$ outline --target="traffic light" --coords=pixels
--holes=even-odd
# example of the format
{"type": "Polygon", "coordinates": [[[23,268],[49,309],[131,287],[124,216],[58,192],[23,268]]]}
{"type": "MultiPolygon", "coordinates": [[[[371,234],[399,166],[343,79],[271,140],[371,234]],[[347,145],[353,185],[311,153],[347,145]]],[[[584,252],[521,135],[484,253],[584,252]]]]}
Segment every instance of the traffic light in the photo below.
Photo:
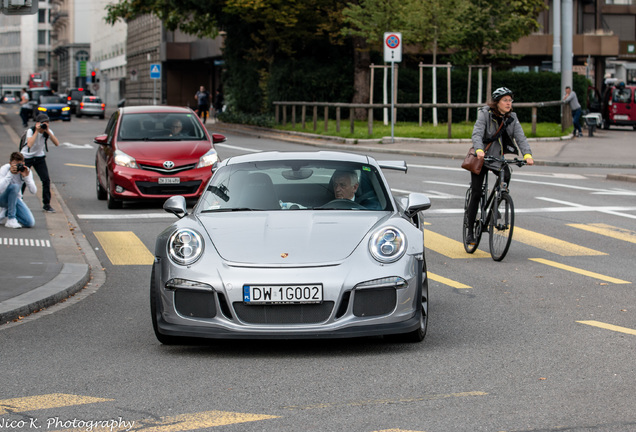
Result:
{"type": "Polygon", "coordinates": [[[7,15],[32,15],[38,13],[38,0],[0,0],[0,12],[7,15]]]}

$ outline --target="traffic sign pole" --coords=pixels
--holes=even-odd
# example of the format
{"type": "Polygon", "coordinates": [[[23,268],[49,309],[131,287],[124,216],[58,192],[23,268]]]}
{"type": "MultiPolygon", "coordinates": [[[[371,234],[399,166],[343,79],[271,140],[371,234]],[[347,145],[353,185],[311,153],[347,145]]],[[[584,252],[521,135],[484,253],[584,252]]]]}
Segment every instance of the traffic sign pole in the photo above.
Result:
{"type": "Polygon", "coordinates": [[[157,80],[161,79],[161,64],[151,64],[150,67],[150,77],[153,81],[153,105],[157,105],[156,88],[156,84],[157,80]]]}
{"type": "Polygon", "coordinates": [[[400,32],[388,32],[384,34],[384,62],[391,62],[391,142],[394,142],[395,109],[394,107],[395,99],[395,74],[394,70],[396,62],[401,62],[402,58],[402,37],[400,32]]]}

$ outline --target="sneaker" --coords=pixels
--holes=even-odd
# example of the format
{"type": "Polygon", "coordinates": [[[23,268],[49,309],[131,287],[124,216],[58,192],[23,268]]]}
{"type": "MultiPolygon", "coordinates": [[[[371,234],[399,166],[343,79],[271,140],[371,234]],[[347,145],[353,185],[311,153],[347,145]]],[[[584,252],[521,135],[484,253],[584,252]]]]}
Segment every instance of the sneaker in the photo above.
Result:
{"type": "Polygon", "coordinates": [[[16,228],[14,229],[20,228],[22,227],[15,218],[11,218],[10,220],[9,218],[5,224],[5,227],[10,228],[16,228]]]}
{"type": "Polygon", "coordinates": [[[43,208],[44,212],[52,213],[56,213],[56,210],[54,209],[49,205],[45,205],[43,208]]]}
{"type": "Polygon", "coordinates": [[[6,223],[6,215],[7,209],[3,207],[0,207],[0,224],[2,224],[6,223]]]}

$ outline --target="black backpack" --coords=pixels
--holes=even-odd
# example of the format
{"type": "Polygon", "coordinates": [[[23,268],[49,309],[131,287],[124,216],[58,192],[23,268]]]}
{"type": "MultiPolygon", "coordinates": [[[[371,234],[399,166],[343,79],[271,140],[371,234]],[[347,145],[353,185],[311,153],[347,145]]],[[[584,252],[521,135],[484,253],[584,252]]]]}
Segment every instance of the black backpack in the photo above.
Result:
{"type": "MultiPolygon", "coordinates": [[[[19,144],[19,151],[21,151],[24,146],[26,146],[27,137],[27,133],[30,128],[35,134],[36,127],[34,126],[26,129],[21,136],[19,144]]],[[[45,148],[48,153],[48,140],[49,136],[47,132],[45,135],[44,133],[45,141],[45,148]]]]}

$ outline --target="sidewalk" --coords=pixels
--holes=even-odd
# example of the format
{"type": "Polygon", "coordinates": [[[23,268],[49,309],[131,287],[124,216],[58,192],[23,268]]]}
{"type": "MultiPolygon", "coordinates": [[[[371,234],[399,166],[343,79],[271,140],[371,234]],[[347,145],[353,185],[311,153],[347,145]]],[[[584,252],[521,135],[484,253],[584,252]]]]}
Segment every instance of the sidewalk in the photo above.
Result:
{"type": "MultiPolygon", "coordinates": [[[[51,306],[88,287],[83,291],[94,292],[103,282],[105,277],[99,261],[81,231],[77,223],[56,190],[54,177],[52,185],[52,206],[58,211],[54,213],[43,213],[40,196],[41,183],[34,173],[39,196],[34,196],[26,192],[24,199],[36,218],[36,226],[29,229],[10,229],[0,225],[0,267],[4,281],[0,289],[0,326],[51,306]]],[[[621,173],[607,174],[608,179],[636,182],[636,132],[625,129],[607,131],[597,130],[594,136],[571,139],[530,140],[537,165],[585,167],[621,169],[621,173]]],[[[438,141],[396,138],[393,144],[389,139],[355,141],[327,137],[319,138],[312,134],[278,132],[268,129],[208,122],[207,128],[215,132],[233,134],[243,134],[258,138],[269,138],[305,144],[327,149],[363,153],[370,151],[378,151],[400,155],[413,155],[456,159],[458,168],[470,145],[469,140],[438,141]]],[[[8,109],[0,114],[0,164],[7,163],[11,152],[16,151],[22,129],[20,119],[8,109]]]]}

